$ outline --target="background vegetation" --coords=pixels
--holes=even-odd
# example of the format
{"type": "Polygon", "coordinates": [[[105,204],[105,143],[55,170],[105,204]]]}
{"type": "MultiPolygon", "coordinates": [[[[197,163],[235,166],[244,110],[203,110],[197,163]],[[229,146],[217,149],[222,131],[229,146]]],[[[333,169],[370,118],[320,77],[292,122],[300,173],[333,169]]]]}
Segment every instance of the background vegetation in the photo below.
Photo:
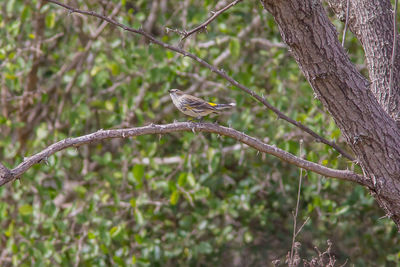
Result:
{"type": "MultiPolygon", "coordinates": [[[[267,266],[279,258],[283,264],[292,242],[293,212],[296,203],[299,169],[268,155],[260,154],[229,139],[210,134],[177,133],[163,136],[144,136],[133,139],[115,140],[63,151],[49,158],[47,164],[36,165],[17,181],[0,188],[0,261],[3,266],[44,266],[49,265],[74,266],[177,266],[267,266]]],[[[11,0],[1,2],[0,29],[1,112],[0,117],[0,160],[8,167],[14,167],[28,156],[63,138],[79,136],[99,130],[188,120],[174,108],[167,92],[170,88],[179,88],[212,101],[223,102],[237,101],[237,108],[229,113],[209,119],[245,132],[299,156],[303,139],[302,157],[337,169],[355,168],[353,164],[325,145],[317,143],[306,134],[283,121],[248,96],[187,57],[180,56],[148,42],[142,38],[108,25],[95,18],[69,13],[63,8],[37,0],[11,0]]],[[[266,97],[274,106],[330,140],[335,140],[344,148],[340,132],[318,101],[281,39],[272,17],[262,9],[259,1],[243,1],[222,15],[207,27],[207,31],[192,36],[182,43],[184,48],[220,68],[243,84],[266,97]]],[[[356,185],[308,173],[303,183],[298,220],[300,224],[310,217],[297,239],[301,243],[300,256],[308,260],[318,255],[314,247],[324,251],[327,247],[327,239],[332,241],[332,253],[340,264],[346,261],[348,266],[394,266],[400,263],[399,237],[393,222],[386,218],[365,189],[356,185]]],[[[207,19],[211,11],[225,5],[228,1],[143,1],[79,1],[69,1],[73,6],[111,16],[120,22],[137,28],[141,27],[167,43],[178,45],[181,36],[169,29],[192,29],[207,19]]],[[[364,69],[363,50],[349,32],[345,45],[353,62],[364,69]]],[[[327,10],[340,33],[344,26],[327,10]]]]}

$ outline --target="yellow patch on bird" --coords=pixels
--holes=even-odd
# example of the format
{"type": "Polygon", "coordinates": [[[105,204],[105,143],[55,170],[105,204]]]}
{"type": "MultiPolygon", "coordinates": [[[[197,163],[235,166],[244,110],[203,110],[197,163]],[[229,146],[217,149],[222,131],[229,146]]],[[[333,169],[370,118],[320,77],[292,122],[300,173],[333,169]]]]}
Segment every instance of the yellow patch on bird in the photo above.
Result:
{"type": "Polygon", "coordinates": [[[210,102],[207,103],[210,104],[212,106],[216,106],[217,104],[210,102]]]}

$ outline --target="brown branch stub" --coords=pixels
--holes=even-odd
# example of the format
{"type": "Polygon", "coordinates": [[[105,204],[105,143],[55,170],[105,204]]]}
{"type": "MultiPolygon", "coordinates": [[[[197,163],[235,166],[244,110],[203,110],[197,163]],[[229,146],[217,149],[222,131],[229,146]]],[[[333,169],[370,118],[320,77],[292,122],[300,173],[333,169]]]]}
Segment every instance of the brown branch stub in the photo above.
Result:
{"type": "Polygon", "coordinates": [[[326,167],[316,163],[305,160],[276,147],[265,143],[258,139],[245,134],[234,129],[222,126],[212,123],[203,123],[181,122],[162,125],[157,125],[153,124],[141,127],[124,129],[102,130],[93,133],[78,137],[65,139],[51,145],[42,151],[32,156],[27,158],[14,169],[4,173],[7,173],[1,181],[0,186],[15,179],[15,177],[19,177],[35,164],[41,162],[57,152],[72,147],[78,147],[82,145],[113,138],[124,138],[152,134],[164,134],[176,132],[206,132],[213,133],[232,138],[261,152],[273,155],[283,160],[306,170],[312,171],[327,177],[331,177],[358,183],[365,186],[372,188],[372,184],[370,180],[363,176],[347,170],[338,170],[326,167]]]}
{"type": "Polygon", "coordinates": [[[333,148],[343,156],[354,162],[355,158],[339,146],[334,141],[330,141],[319,135],[308,127],[297,121],[287,116],[268,102],[265,98],[257,94],[247,87],[226,74],[224,70],[220,69],[191,53],[178,47],[167,44],[157,39],[149,33],[146,32],[141,29],[134,29],[118,22],[108,17],[92,11],[86,11],[80,10],[54,0],[45,0],[47,1],[63,7],[73,13],[78,13],[97,17],[125,30],[131,32],[138,34],[143,36],[153,43],[162,47],[188,57],[217,74],[229,82],[229,83],[245,92],[254,98],[276,114],[280,118],[294,125],[309,134],[317,140],[333,148]]]}
{"type": "Polygon", "coordinates": [[[218,10],[219,11],[212,12],[212,15],[204,22],[191,30],[182,32],[183,36],[181,40],[182,41],[189,37],[191,35],[197,32],[204,30],[206,30],[207,26],[221,14],[230,8],[234,6],[238,3],[242,1],[243,0],[235,0],[226,6],[218,10]]]}

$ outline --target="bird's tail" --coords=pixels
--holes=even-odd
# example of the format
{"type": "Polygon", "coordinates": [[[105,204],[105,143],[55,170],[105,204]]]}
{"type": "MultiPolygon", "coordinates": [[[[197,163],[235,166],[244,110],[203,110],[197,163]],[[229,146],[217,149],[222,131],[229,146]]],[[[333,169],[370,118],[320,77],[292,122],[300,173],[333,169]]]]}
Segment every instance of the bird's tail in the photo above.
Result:
{"type": "Polygon", "coordinates": [[[237,103],[230,103],[228,104],[218,104],[214,107],[218,110],[222,110],[231,108],[237,105],[235,104],[237,103]]]}

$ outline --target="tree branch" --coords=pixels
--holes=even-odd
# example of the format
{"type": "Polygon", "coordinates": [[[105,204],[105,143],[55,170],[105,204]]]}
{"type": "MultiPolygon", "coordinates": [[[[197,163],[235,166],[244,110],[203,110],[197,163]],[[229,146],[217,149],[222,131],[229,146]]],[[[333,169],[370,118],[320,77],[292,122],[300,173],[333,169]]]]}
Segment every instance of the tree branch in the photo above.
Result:
{"type": "Polygon", "coordinates": [[[186,32],[186,31],[183,32],[183,36],[181,40],[182,41],[189,37],[191,35],[197,32],[207,28],[207,26],[221,14],[241,1],[243,0],[235,0],[226,6],[217,11],[212,13],[212,16],[211,16],[203,23],[189,31],[186,32]]]}
{"type": "Polygon", "coordinates": [[[358,183],[368,187],[372,187],[372,183],[368,178],[348,170],[337,170],[320,165],[316,163],[305,160],[276,147],[265,143],[258,139],[245,134],[234,129],[211,123],[180,122],[163,125],[158,125],[152,124],[147,126],[127,129],[101,130],[93,133],[78,137],[65,139],[51,145],[42,151],[32,156],[27,158],[15,168],[10,171],[0,163],[0,186],[1,186],[19,177],[35,164],[45,161],[49,157],[57,152],[70,147],[78,147],[82,145],[113,138],[124,138],[152,134],[164,134],[176,132],[190,131],[197,132],[206,132],[213,133],[232,138],[253,148],[261,152],[273,155],[287,162],[295,165],[306,170],[312,171],[327,177],[331,177],[358,183]]]}
{"type": "Polygon", "coordinates": [[[150,34],[140,29],[134,29],[118,22],[108,17],[104,16],[92,11],[83,11],[72,7],[54,0],[45,0],[47,1],[63,7],[67,9],[72,13],[78,13],[97,17],[125,30],[134,33],[141,35],[145,37],[152,42],[164,48],[188,57],[196,61],[213,72],[217,74],[229,82],[234,86],[240,89],[250,95],[276,114],[280,118],[292,124],[306,132],[312,136],[318,141],[330,146],[340,153],[343,156],[353,161],[354,161],[354,157],[338,146],[335,142],[329,141],[316,133],[306,126],[299,122],[287,116],[269,103],[265,98],[257,94],[244,85],[241,84],[227,74],[221,69],[219,69],[193,54],[182,49],[163,42],[157,39],[150,34]]]}

